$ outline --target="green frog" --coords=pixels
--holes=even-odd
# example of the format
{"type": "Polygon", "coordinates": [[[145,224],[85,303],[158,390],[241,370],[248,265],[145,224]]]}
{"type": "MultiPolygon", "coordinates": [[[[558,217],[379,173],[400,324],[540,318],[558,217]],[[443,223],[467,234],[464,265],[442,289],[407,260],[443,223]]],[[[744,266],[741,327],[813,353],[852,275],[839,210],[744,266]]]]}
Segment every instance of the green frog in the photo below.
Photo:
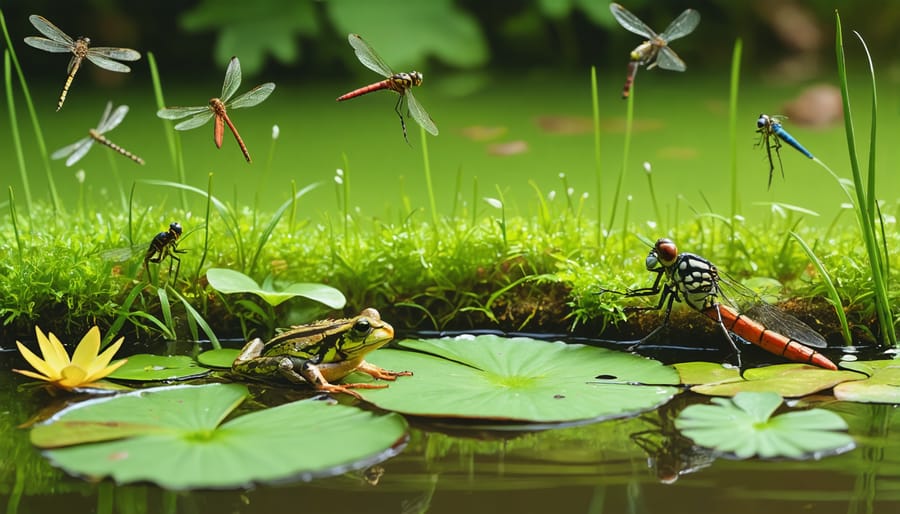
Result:
{"type": "Polygon", "coordinates": [[[286,379],[293,383],[309,383],[318,390],[333,393],[344,393],[362,399],[352,388],[376,389],[389,387],[387,384],[359,383],[337,385],[332,383],[357,370],[368,374],[377,379],[394,380],[399,376],[409,376],[413,373],[408,371],[396,372],[387,370],[366,362],[363,357],[387,343],[393,338],[394,332],[392,326],[381,319],[379,312],[373,308],[366,308],[358,315],[352,318],[324,320],[305,325],[294,326],[264,343],[257,337],[246,344],[232,365],[232,371],[241,375],[263,380],[286,379]]]}

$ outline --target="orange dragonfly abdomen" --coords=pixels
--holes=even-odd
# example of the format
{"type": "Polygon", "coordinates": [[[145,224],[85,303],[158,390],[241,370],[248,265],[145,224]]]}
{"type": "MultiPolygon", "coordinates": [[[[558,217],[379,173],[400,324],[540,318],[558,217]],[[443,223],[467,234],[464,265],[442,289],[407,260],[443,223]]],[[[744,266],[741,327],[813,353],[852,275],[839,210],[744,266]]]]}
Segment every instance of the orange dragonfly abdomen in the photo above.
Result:
{"type": "Polygon", "coordinates": [[[807,363],[831,370],[839,369],[830,359],[812,348],[796,340],[774,331],[768,329],[760,323],[738,312],[733,307],[717,303],[700,311],[705,315],[715,321],[721,321],[727,330],[773,354],[780,355],[792,361],[807,363]]]}
{"type": "Polygon", "coordinates": [[[362,87],[344,94],[337,98],[337,101],[343,101],[375,91],[386,89],[392,90],[402,95],[408,89],[414,85],[416,85],[414,81],[409,78],[402,76],[408,74],[395,74],[387,79],[362,87]]]}

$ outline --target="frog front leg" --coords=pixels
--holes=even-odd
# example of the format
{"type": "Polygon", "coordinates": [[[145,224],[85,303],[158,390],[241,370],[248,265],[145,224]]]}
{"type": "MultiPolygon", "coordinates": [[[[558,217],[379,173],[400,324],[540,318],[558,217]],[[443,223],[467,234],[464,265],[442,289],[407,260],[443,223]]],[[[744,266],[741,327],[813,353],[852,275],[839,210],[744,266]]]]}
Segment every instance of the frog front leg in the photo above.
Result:
{"type": "Polygon", "coordinates": [[[368,374],[374,378],[378,379],[394,381],[399,376],[411,376],[414,374],[409,371],[402,371],[398,372],[385,369],[369,363],[363,360],[357,368],[357,370],[368,374]]]}
{"type": "Polygon", "coordinates": [[[360,400],[364,399],[358,394],[350,388],[373,389],[387,388],[386,384],[357,383],[340,385],[330,383],[323,375],[319,366],[307,360],[300,366],[300,372],[306,380],[318,390],[333,393],[345,393],[360,400]]]}

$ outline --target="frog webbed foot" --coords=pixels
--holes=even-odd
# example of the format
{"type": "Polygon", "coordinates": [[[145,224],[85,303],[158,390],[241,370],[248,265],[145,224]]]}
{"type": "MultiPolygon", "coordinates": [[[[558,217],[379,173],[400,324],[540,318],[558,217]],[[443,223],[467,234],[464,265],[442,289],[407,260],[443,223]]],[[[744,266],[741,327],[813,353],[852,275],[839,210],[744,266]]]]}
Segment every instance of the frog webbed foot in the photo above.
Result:
{"type": "Polygon", "coordinates": [[[398,372],[385,369],[364,361],[357,367],[357,370],[368,374],[374,378],[379,379],[393,381],[399,376],[411,376],[414,374],[409,371],[402,371],[398,372]]]}

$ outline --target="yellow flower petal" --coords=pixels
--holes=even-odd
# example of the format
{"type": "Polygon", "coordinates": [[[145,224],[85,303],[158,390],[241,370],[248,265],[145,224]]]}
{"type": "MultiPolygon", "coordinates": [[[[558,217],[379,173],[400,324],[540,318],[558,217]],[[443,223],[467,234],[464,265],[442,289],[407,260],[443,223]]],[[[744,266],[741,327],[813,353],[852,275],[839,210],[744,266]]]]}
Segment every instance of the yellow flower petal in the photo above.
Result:
{"type": "Polygon", "coordinates": [[[92,383],[103,378],[107,376],[116,370],[127,362],[127,359],[121,359],[111,364],[98,372],[93,374],[88,377],[88,381],[92,383]]]}
{"type": "MultiPolygon", "coordinates": [[[[105,369],[121,346],[124,340],[124,337],[120,337],[117,341],[112,344],[91,362],[91,364],[86,368],[89,377],[93,377],[98,373],[105,369]]],[[[103,375],[104,376],[110,372],[103,375]]]]}
{"type": "Polygon", "coordinates": [[[69,389],[85,384],[86,373],[82,368],[72,365],[73,366],[68,366],[61,371],[62,379],[57,384],[61,387],[69,389]]]}
{"type": "Polygon", "coordinates": [[[12,369],[12,371],[28,377],[40,380],[52,382],[55,380],[48,377],[28,370],[24,370],[12,369]]]}
{"type": "Polygon", "coordinates": [[[35,330],[40,348],[45,362],[54,370],[56,375],[70,363],[69,357],[63,345],[56,337],[53,333],[49,333],[49,339],[36,325],[35,330]]]}
{"type": "MultiPolygon", "coordinates": [[[[32,378],[39,378],[43,380],[54,380],[59,378],[59,375],[56,370],[52,369],[46,362],[38,357],[21,343],[18,340],[16,343],[21,354],[30,365],[42,375],[42,376],[32,378]]],[[[22,372],[24,374],[31,376],[30,374],[22,372]]]]}
{"type": "Polygon", "coordinates": [[[71,364],[82,369],[87,373],[96,359],[98,355],[100,343],[100,334],[99,329],[95,324],[83,337],[77,346],[73,354],[71,364]]]}

